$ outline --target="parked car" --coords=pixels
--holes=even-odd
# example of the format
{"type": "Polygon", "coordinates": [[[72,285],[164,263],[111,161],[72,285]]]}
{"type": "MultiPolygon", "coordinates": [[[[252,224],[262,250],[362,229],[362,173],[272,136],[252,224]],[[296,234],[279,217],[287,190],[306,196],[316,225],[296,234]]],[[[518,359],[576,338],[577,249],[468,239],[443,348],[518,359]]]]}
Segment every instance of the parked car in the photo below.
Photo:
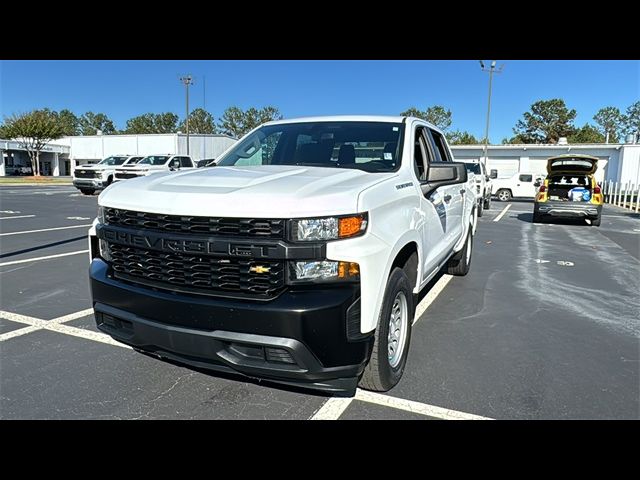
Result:
{"type": "Polygon", "coordinates": [[[144,157],[140,155],[133,155],[122,154],[107,157],[96,164],[87,164],[76,167],[73,173],[73,185],[86,195],[91,195],[97,190],[101,190],[110,185],[113,181],[115,172],[117,167],[134,165],[144,157]]]}
{"type": "Polygon", "coordinates": [[[597,169],[598,157],[580,154],[569,154],[550,158],[547,162],[547,175],[537,194],[534,205],[533,221],[538,223],[551,217],[580,218],[589,219],[592,226],[600,226],[602,209],[604,201],[603,195],[600,187],[597,183],[594,175],[597,169]]]}
{"type": "Polygon", "coordinates": [[[482,217],[484,209],[490,209],[492,194],[492,182],[483,162],[477,160],[473,161],[465,162],[468,174],[471,178],[472,176],[473,188],[476,194],[477,202],[477,211],[478,217],[482,217]]]}
{"type": "Polygon", "coordinates": [[[195,168],[190,156],[184,155],[179,155],[166,154],[162,155],[150,155],[143,158],[135,165],[130,166],[126,165],[116,170],[114,178],[114,181],[118,181],[145,176],[156,173],[171,171],[177,171],[185,169],[191,169],[195,168]]]}
{"type": "Polygon", "coordinates": [[[509,201],[513,198],[529,198],[534,199],[537,193],[537,189],[540,185],[545,175],[527,172],[517,172],[509,178],[503,179],[496,178],[492,180],[492,193],[499,200],[504,202],[509,201]]]}
{"type": "Polygon", "coordinates": [[[99,215],[90,231],[91,258],[90,277],[93,306],[98,329],[143,352],[202,368],[239,372],[249,376],[331,392],[355,392],[356,385],[379,391],[389,390],[400,380],[407,360],[416,296],[443,267],[452,275],[466,275],[470,268],[477,208],[476,195],[468,185],[465,164],[455,162],[442,131],[418,118],[359,116],[283,120],[266,123],[246,135],[217,161],[217,167],[115,184],[99,197],[99,215]]]}

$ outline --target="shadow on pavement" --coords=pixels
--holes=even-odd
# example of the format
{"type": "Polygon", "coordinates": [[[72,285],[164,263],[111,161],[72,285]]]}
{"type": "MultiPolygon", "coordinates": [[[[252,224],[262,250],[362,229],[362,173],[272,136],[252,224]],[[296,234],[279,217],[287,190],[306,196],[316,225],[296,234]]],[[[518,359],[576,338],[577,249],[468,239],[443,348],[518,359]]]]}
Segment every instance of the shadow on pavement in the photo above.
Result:
{"type": "Polygon", "coordinates": [[[86,240],[86,235],[81,235],[83,236],[76,237],[61,241],[50,243],[43,245],[13,252],[4,254],[0,254],[0,258],[4,258],[35,251],[48,248],[65,244],[73,242],[80,240],[86,240]]]}

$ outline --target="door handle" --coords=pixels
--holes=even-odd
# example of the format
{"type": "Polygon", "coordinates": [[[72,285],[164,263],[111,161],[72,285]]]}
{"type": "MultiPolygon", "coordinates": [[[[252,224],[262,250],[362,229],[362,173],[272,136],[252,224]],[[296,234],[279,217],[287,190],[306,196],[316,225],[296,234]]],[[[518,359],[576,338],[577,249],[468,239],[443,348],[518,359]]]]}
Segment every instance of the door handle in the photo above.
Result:
{"type": "Polygon", "coordinates": [[[447,195],[444,196],[444,201],[445,203],[449,203],[450,199],[451,201],[452,196],[447,194],[447,195]]]}

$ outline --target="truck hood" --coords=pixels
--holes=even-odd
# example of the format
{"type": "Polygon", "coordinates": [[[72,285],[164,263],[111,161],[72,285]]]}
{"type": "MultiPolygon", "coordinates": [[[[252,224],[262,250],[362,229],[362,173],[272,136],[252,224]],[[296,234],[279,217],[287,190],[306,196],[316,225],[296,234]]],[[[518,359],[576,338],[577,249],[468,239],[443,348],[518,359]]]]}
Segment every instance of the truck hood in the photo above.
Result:
{"type": "Polygon", "coordinates": [[[110,167],[106,166],[94,164],[85,164],[87,165],[83,165],[75,167],[76,172],[77,171],[83,170],[94,171],[101,171],[106,169],[110,167]]]}
{"type": "Polygon", "coordinates": [[[357,213],[358,197],[363,190],[382,181],[395,177],[397,173],[368,173],[359,170],[317,167],[281,166],[254,166],[250,167],[218,167],[182,172],[167,172],[115,184],[103,191],[99,198],[99,204],[103,206],[155,213],[202,216],[289,218],[357,213]]]}
{"type": "Polygon", "coordinates": [[[141,165],[137,164],[132,165],[123,165],[116,168],[117,170],[128,171],[132,170],[136,171],[145,170],[166,170],[166,165],[153,165],[145,164],[141,165]]]}
{"type": "Polygon", "coordinates": [[[564,156],[554,157],[547,160],[547,171],[549,175],[562,174],[577,174],[590,175],[594,174],[597,169],[598,160],[596,157],[577,155],[562,155],[564,156]]]}

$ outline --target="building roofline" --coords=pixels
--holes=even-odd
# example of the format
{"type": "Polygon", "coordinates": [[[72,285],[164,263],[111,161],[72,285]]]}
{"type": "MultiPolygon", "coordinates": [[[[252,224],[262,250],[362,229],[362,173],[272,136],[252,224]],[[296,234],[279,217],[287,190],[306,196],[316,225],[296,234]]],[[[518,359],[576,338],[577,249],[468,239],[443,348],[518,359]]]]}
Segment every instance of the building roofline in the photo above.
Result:
{"type": "MultiPolygon", "coordinates": [[[[607,144],[586,144],[565,144],[561,145],[555,144],[511,144],[489,145],[488,148],[499,149],[544,149],[555,148],[559,149],[576,148],[586,149],[601,148],[611,148],[618,149],[625,146],[640,146],[640,144],[611,143],[607,144]]],[[[484,144],[476,144],[472,145],[451,145],[452,148],[471,149],[484,148],[484,144]]]]}

